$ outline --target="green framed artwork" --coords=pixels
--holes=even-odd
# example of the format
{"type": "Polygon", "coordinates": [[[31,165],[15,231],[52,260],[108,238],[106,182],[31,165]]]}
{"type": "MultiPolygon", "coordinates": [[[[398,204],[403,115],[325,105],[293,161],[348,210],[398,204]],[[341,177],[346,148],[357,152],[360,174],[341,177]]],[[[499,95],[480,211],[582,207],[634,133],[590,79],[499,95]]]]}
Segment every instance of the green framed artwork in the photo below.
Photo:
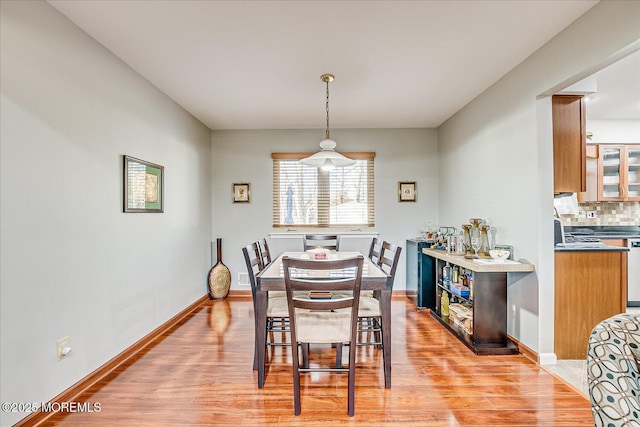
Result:
{"type": "Polygon", "coordinates": [[[159,213],[163,213],[164,197],[164,167],[159,165],[128,156],[124,154],[124,212],[159,213]]]}

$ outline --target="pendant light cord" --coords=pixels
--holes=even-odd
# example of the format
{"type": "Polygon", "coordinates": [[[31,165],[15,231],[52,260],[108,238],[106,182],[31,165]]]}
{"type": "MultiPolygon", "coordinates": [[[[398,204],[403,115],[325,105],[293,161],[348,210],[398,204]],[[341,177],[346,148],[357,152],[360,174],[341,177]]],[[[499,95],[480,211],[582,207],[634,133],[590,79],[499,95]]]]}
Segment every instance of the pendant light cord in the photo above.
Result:
{"type": "Polygon", "coordinates": [[[326,82],[326,135],[326,139],[330,139],[329,122],[329,79],[327,79],[326,82]]]}

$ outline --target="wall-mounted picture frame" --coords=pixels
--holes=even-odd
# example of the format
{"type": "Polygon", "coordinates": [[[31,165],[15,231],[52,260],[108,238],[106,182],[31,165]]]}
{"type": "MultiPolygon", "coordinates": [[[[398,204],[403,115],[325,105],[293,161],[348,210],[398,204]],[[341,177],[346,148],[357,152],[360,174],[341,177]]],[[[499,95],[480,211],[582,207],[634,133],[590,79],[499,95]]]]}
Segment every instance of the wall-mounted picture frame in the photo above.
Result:
{"type": "Polygon", "coordinates": [[[417,202],[417,188],[415,180],[414,182],[398,182],[398,202],[417,202]]]}
{"type": "Polygon", "coordinates": [[[233,183],[233,203],[250,203],[250,199],[251,195],[250,190],[250,183],[233,183]]]}
{"type": "Polygon", "coordinates": [[[123,211],[127,213],[162,213],[164,208],[164,168],[163,166],[125,155],[124,156],[124,175],[123,179],[124,187],[124,196],[123,211]]]}

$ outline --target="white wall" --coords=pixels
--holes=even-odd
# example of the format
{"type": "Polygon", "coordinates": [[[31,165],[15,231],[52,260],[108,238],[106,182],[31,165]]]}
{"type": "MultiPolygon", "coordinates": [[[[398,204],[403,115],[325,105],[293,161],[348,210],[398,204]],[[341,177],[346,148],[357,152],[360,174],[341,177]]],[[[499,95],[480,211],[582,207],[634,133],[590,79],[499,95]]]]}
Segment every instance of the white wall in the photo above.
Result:
{"type": "MultiPolygon", "coordinates": [[[[593,138],[587,142],[590,144],[640,144],[640,120],[587,120],[586,124],[587,132],[593,132],[593,138]]],[[[586,107],[588,112],[589,107],[588,103],[586,107]]]]}
{"type": "MultiPolygon", "coordinates": [[[[43,1],[15,2],[1,1],[1,96],[0,100],[1,132],[1,396],[3,402],[46,402],[75,383],[203,295],[209,263],[209,243],[211,234],[210,131],[43,1]],[[122,214],[122,154],[132,155],[165,166],[165,214],[122,214]],[[69,335],[73,350],[68,360],[56,361],[56,339],[69,335]]],[[[29,414],[1,412],[0,425],[10,425],[29,414]]]]}
{"type": "MultiPolygon", "coordinates": [[[[324,137],[324,130],[259,130],[255,131],[212,131],[213,227],[213,236],[223,238],[223,260],[232,272],[232,289],[249,289],[238,286],[237,279],[238,272],[247,272],[240,248],[274,231],[281,232],[285,230],[272,228],[272,152],[314,152],[319,150],[318,144],[324,137]],[[251,182],[251,203],[232,204],[232,183],[251,182]]],[[[437,184],[436,133],[434,129],[332,129],[332,137],[337,143],[338,151],[375,151],[375,229],[382,238],[405,248],[405,239],[416,237],[429,220],[437,225],[437,212],[438,188],[437,184]],[[399,203],[397,199],[397,181],[417,181],[418,197],[416,203],[399,203]]],[[[274,255],[286,250],[300,250],[302,245],[301,239],[268,239],[274,255]]],[[[394,289],[405,290],[405,265],[403,256],[398,267],[394,289]]],[[[369,238],[345,241],[351,249],[368,250],[369,238]]]]}
{"type": "Polygon", "coordinates": [[[508,294],[509,312],[508,333],[545,357],[553,352],[553,250],[545,236],[552,236],[552,144],[548,125],[537,121],[551,121],[550,109],[545,102],[537,103],[538,96],[569,86],[604,66],[623,49],[640,39],[640,2],[608,1],[597,5],[442,125],[438,131],[440,174],[439,217],[458,225],[473,217],[487,218],[498,230],[498,242],[514,245],[515,258],[525,258],[536,265],[536,272],[528,275],[510,275],[508,294]]]}

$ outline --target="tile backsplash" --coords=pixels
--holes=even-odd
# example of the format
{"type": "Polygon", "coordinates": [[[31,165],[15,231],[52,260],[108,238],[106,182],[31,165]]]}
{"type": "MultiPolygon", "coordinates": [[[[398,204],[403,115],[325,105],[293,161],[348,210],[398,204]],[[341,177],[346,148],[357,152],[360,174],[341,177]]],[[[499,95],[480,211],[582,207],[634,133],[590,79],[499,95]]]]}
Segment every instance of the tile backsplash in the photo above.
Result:
{"type": "Polygon", "coordinates": [[[585,225],[583,226],[606,225],[640,225],[640,202],[587,202],[583,203],[579,203],[579,212],[577,215],[567,214],[562,214],[561,218],[564,225],[576,226],[585,225]],[[595,218],[587,218],[587,212],[595,212],[595,218]]]}

